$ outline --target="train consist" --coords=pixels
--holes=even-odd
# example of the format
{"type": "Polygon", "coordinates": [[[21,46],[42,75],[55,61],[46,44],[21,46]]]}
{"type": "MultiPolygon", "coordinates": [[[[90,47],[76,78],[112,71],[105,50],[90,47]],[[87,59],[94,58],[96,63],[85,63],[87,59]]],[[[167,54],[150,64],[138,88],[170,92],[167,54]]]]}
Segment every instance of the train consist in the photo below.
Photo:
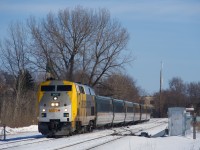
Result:
{"type": "Polygon", "coordinates": [[[103,126],[105,127],[121,125],[132,124],[136,122],[149,120],[150,118],[151,109],[147,106],[127,101],[110,98],[111,97],[96,96],[94,91],[91,87],[74,82],[54,80],[50,80],[41,83],[39,89],[38,93],[39,111],[39,118],[38,129],[43,135],[50,136],[70,135],[77,132],[79,133],[87,131],[90,131],[95,128],[103,126]]]}

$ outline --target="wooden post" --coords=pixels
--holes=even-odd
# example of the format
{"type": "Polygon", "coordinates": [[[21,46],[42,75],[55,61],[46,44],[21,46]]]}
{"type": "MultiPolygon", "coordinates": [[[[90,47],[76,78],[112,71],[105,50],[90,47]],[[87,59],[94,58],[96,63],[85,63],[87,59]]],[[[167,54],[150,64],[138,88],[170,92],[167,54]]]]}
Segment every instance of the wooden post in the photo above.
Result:
{"type": "Polygon", "coordinates": [[[194,113],[193,118],[193,139],[196,139],[196,113],[194,113]]]}
{"type": "Polygon", "coordinates": [[[4,123],[3,128],[4,138],[4,142],[6,139],[6,125],[4,123]]]}

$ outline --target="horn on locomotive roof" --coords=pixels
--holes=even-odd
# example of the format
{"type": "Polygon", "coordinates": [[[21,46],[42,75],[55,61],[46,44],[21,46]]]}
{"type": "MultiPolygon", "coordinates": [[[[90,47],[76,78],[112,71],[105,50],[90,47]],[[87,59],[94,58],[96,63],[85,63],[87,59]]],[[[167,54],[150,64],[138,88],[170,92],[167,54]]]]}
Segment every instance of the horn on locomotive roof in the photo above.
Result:
{"type": "Polygon", "coordinates": [[[52,70],[51,64],[50,61],[47,61],[46,68],[46,74],[45,75],[46,81],[51,80],[55,80],[55,77],[53,75],[51,70],[52,70]]]}

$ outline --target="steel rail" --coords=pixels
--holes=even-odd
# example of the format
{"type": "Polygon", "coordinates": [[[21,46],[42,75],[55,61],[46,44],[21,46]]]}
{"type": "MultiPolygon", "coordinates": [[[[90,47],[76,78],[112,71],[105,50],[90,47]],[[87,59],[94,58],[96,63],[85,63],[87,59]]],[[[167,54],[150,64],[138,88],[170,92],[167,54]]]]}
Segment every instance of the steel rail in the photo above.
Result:
{"type": "MultiPolygon", "coordinates": [[[[109,140],[111,141],[107,141],[103,143],[101,143],[96,145],[86,149],[86,150],[90,150],[101,146],[114,141],[121,139],[126,137],[127,136],[119,135],[121,136],[115,139],[109,140]]],[[[166,123],[162,123],[158,125],[155,125],[155,126],[148,128],[143,129],[145,130],[152,129],[162,125],[166,123]]],[[[130,131],[132,136],[133,135],[136,133],[137,133],[142,131],[137,131],[133,133],[134,132],[130,131]]]]}
{"type": "Polygon", "coordinates": [[[96,145],[86,149],[89,150],[100,146],[117,140],[123,138],[128,135],[135,135],[135,134],[140,132],[144,130],[152,129],[162,125],[166,123],[160,123],[159,125],[155,125],[150,127],[146,127],[142,128],[140,127],[133,129],[127,129],[121,128],[125,131],[121,131],[117,132],[116,130],[112,130],[115,132],[113,133],[99,137],[94,138],[86,140],[80,141],[82,142],[78,142],[71,144],[67,145],[53,149],[54,150],[59,150],[63,149],[72,148],[75,146],[83,144],[88,142],[102,140],[104,138],[106,138],[110,136],[116,136],[116,138],[110,140],[96,145]],[[131,133],[129,134],[124,135],[121,133],[126,133],[127,131],[131,133]],[[137,130],[135,131],[132,130],[137,130]]]}

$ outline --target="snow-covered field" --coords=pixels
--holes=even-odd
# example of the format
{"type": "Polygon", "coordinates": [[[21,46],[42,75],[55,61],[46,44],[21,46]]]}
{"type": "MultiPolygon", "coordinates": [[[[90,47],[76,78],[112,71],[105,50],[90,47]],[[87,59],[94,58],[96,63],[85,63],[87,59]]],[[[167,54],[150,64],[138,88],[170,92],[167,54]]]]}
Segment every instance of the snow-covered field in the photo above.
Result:
{"type": "MultiPolygon", "coordinates": [[[[102,130],[95,130],[94,132],[90,133],[81,134],[68,137],[65,137],[57,139],[52,138],[48,139],[48,138],[42,136],[37,130],[37,126],[33,125],[28,127],[20,128],[12,128],[6,127],[7,134],[6,141],[0,140],[0,149],[10,149],[23,150],[30,149],[34,150],[59,149],[74,149],[72,150],[83,149],[108,150],[112,149],[117,150],[172,150],[200,150],[200,133],[197,133],[197,137],[194,141],[192,134],[192,132],[185,136],[173,136],[171,137],[167,136],[163,137],[149,138],[138,136],[125,136],[121,135],[109,136],[105,136],[117,131],[122,131],[134,129],[131,131],[144,127],[151,126],[156,123],[151,120],[150,122],[132,126],[122,128],[118,128],[102,130]],[[92,148],[93,145],[97,145],[101,143],[105,143],[105,141],[111,141],[109,140],[114,140],[98,147],[92,148]],[[96,138],[100,138],[98,137],[104,137],[104,138],[96,140],[90,140],[96,138]],[[77,142],[82,142],[82,144],[76,145],[77,142]],[[118,140],[114,139],[118,138],[118,140]]],[[[154,134],[156,131],[161,130],[167,126],[167,120],[166,123],[152,130],[148,129],[148,133],[154,134]]],[[[2,129],[0,126],[0,136],[2,129]]],[[[1,135],[0,137],[2,140],[3,138],[1,135]]]]}

